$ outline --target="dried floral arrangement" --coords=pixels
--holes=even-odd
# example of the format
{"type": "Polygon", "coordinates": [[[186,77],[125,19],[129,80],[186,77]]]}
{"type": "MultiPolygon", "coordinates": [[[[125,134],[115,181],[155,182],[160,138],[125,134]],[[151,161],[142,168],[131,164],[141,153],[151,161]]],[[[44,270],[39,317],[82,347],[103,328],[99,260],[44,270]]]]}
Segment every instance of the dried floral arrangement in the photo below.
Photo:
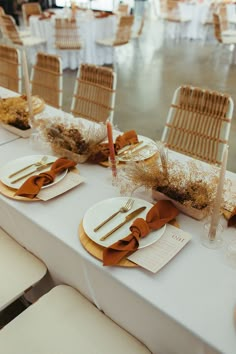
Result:
{"type": "MultiPolygon", "coordinates": [[[[22,130],[26,130],[31,128],[29,122],[29,112],[27,98],[25,95],[21,95],[21,96],[5,98],[0,99],[0,121],[5,124],[11,125],[17,128],[22,130]]],[[[36,114],[40,112],[44,109],[45,104],[43,100],[37,96],[32,96],[33,113],[36,114]]]]}
{"type": "Polygon", "coordinates": [[[23,130],[26,130],[30,128],[29,123],[29,113],[30,112],[26,111],[27,100],[26,96],[22,96],[18,97],[14,97],[2,99],[0,101],[0,120],[2,123],[11,125],[23,130]]]}
{"type": "Polygon", "coordinates": [[[65,156],[77,162],[85,162],[91,154],[95,146],[101,142],[106,136],[106,126],[101,123],[92,124],[86,127],[79,119],[73,118],[66,114],[64,117],[56,117],[52,118],[38,119],[35,124],[37,139],[46,144],[59,156],[65,156]]]}
{"type": "Polygon", "coordinates": [[[158,157],[149,161],[145,161],[137,163],[130,163],[124,168],[120,177],[119,186],[120,188],[129,190],[132,188],[134,190],[142,186],[148,189],[153,189],[186,206],[201,210],[205,208],[210,208],[215,198],[216,189],[218,182],[218,172],[214,166],[206,169],[200,168],[198,160],[189,160],[185,162],[181,162],[176,160],[172,160],[168,158],[168,151],[161,143],[157,142],[157,146],[159,153],[158,157]]]}

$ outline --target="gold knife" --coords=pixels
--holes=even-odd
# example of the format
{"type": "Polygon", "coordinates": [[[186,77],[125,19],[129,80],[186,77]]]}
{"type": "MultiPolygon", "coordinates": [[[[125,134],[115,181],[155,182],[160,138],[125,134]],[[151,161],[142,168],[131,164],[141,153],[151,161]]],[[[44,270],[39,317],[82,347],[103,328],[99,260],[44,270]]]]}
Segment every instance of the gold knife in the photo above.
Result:
{"type": "Polygon", "coordinates": [[[37,167],[32,171],[27,173],[22,176],[21,176],[16,179],[10,182],[13,184],[30,175],[33,174],[38,171],[44,170],[45,168],[46,167],[53,164],[55,162],[53,161],[54,162],[50,162],[41,166],[37,167]]]}
{"type": "Polygon", "coordinates": [[[119,150],[117,153],[118,156],[123,155],[124,155],[129,152],[131,151],[143,143],[143,141],[140,141],[140,142],[133,144],[127,146],[119,150]]]}
{"type": "Polygon", "coordinates": [[[112,234],[120,228],[126,223],[133,219],[134,218],[138,215],[147,208],[145,207],[140,207],[126,216],[124,221],[118,225],[102,237],[101,236],[100,241],[103,241],[112,234]]]}

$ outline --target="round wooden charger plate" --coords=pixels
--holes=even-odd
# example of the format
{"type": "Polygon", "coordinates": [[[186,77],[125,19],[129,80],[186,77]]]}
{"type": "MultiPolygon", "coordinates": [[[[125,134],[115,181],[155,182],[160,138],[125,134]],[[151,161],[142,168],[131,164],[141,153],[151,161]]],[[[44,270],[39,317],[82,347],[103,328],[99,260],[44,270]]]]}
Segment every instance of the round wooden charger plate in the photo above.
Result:
{"type": "MultiPolygon", "coordinates": [[[[31,202],[42,201],[42,200],[36,197],[32,199],[25,197],[21,196],[17,196],[15,195],[16,189],[11,188],[7,186],[0,181],[0,193],[9,198],[12,199],[16,200],[21,201],[31,202]]],[[[79,173],[79,170],[76,168],[74,168],[69,171],[73,171],[73,173],[79,173]]]]}
{"type": "Polygon", "coordinates": [[[9,198],[12,199],[20,201],[24,201],[31,202],[40,201],[40,199],[36,197],[32,199],[26,198],[28,197],[17,196],[15,195],[16,189],[13,189],[5,185],[0,181],[0,193],[9,198]]]}
{"type": "MultiPolygon", "coordinates": [[[[101,246],[92,241],[86,234],[84,230],[82,222],[81,222],[79,226],[78,235],[82,245],[87,251],[89,253],[96,258],[102,261],[103,261],[103,253],[104,247],[101,246]]],[[[138,265],[124,258],[117,264],[117,266],[134,268],[134,267],[138,267],[138,265]]]]}

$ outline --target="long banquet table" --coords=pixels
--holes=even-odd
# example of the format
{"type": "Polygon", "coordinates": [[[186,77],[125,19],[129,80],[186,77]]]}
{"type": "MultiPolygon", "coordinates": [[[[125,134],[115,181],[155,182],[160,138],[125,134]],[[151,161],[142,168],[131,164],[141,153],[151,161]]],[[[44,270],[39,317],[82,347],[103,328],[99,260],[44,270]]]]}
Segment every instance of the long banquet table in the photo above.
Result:
{"type": "MultiPolygon", "coordinates": [[[[80,173],[85,179],[84,183],[57,198],[47,202],[20,202],[0,195],[0,226],[9,233],[12,237],[45,262],[54,283],[66,283],[76,288],[117,323],[142,341],[154,354],[217,354],[221,353],[234,354],[236,349],[236,336],[233,318],[233,313],[236,302],[236,270],[226,264],[222,250],[209,250],[200,244],[203,223],[181,214],[177,218],[181,228],[192,234],[192,239],[186,247],[158,273],[154,274],[140,268],[105,267],[85,250],[78,239],[79,226],[86,211],[94,204],[107,198],[119,196],[119,190],[111,185],[110,170],[100,166],[86,163],[78,166],[80,173]]],[[[0,146],[0,165],[2,166],[9,161],[23,156],[41,153],[40,149],[30,143],[30,140],[21,138],[0,146]]],[[[141,190],[133,196],[151,200],[151,194],[141,190]]],[[[46,115],[64,114],[47,106],[46,115]]],[[[235,229],[229,228],[225,232],[225,237],[229,238],[235,235],[235,229]]]]}

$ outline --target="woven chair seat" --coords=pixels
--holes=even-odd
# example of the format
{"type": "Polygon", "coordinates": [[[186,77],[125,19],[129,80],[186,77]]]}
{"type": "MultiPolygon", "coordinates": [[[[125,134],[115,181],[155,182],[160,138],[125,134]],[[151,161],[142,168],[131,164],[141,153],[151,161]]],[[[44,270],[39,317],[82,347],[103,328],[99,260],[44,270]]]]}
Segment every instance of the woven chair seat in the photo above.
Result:
{"type": "Polygon", "coordinates": [[[65,40],[66,41],[60,40],[62,41],[57,41],[56,40],[55,45],[57,49],[66,50],[71,50],[69,49],[73,50],[82,49],[83,46],[81,42],[73,42],[69,41],[69,42],[65,40]]]}
{"type": "Polygon", "coordinates": [[[32,36],[31,35],[31,31],[28,29],[24,30],[20,30],[18,31],[21,38],[26,37],[32,36]]]}
{"type": "Polygon", "coordinates": [[[38,37],[25,37],[21,38],[21,39],[23,46],[34,46],[42,44],[45,44],[46,42],[46,40],[38,37]]]}
{"type": "Polygon", "coordinates": [[[114,44],[115,38],[107,38],[105,39],[101,39],[96,41],[96,43],[101,45],[108,46],[113,46],[114,44]]]}
{"type": "Polygon", "coordinates": [[[190,22],[191,20],[190,18],[186,17],[173,16],[167,15],[168,16],[164,17],[165,20],[171,22],[183,23],[190,22]]]}

